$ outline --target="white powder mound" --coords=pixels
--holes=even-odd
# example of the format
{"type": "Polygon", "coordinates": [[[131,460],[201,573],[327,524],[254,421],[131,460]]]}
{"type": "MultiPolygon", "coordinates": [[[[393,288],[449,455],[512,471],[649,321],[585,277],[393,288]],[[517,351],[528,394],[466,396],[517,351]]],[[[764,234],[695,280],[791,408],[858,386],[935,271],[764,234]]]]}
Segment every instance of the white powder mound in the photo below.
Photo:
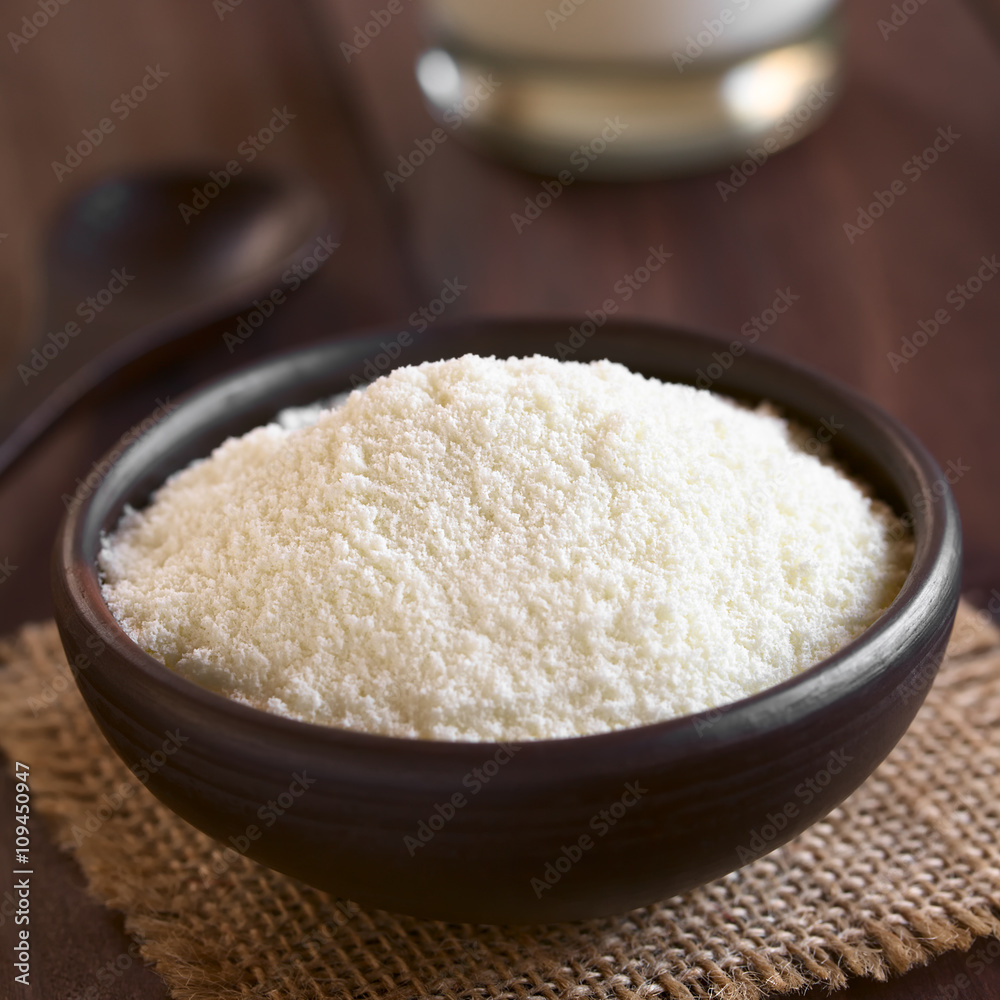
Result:
{"type": "Polygon", "coordinates": [[[321,415],[258,428],[170,478],[144,511],[128,511],[99,556],[107,604],[134,641],[173,670],[231,698],[295,718],[379,734],[447,740],[521,740],[582,735],[635,726],[725,705],[789,678],[856,638],[891,602],[908,572],[912,549],[891,512],[833,466],[796,444],[796,432],[769,411],[751,411],[709,392],[644,378],[613,362],[581,364],[540,357],[502,360],[470,356],[395,370],[321,415]]]}

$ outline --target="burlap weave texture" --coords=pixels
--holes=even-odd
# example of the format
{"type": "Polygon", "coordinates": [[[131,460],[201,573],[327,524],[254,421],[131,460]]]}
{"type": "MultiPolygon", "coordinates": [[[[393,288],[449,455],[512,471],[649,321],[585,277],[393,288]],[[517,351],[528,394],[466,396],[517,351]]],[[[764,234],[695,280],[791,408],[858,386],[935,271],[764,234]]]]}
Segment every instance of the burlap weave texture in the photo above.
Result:
{"type": "Polygon", "coordinates": [[[758,998],[822,982],[842,986],[851,975],[885,978],[949,949],[968,948],[978,935],[1000,935],[1000,632],[963,604],[943,668],[912,728],[882,766],[846,803],[791,843],[740,871],[690,893],[620,916],[579,924],[516,928],[443,924],[357,908],[225,850],[162,806],[111,751],[95,727],[71,680],[53,624],[27,627],[0,647],[0,743],[9,758],[30,762],[33,799],[64,847],[74,852],[96,897],[125,914],[126,926],[177,999],[194,1000],[241,997],[490,1000],[680,997],[758,998]],[[113,794],[124,782],[132,787],[127,796],[113,794]]]}

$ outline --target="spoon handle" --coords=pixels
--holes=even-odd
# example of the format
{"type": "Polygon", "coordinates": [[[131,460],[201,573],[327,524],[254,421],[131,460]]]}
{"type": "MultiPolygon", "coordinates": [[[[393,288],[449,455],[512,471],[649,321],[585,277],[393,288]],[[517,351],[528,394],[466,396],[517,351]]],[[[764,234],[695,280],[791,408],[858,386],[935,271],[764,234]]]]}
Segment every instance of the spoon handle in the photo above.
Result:
{"type": "Polygon", "coordinates": [[[208,324],[237,312],[273,280],[268,276],[238,283],[223,291],[214,301],[177,309],[165,305],[160,313],[163,319],[136,325],[107,321],[82,326],[79,333],[70,335],[66,325],[38,340],[18,362],[0,394],[0,478],[4,475],[25,452],[71,408],[108,379],[139,358],[175,340],[182,341],[208,324]]]}
{"type": "Polygon", "coordinates": [[[52,225],[44,261],[48,288],[48,316],[43,331],[12,367],[0,395],[0,476],[73,405],[126,365],[174,340],[184,341],[212,321],[221,320],[284,287],[286,276],[302,265],[304,275],[313,274],[339,244],[332,242],[330,210],[323,194],[303,178],[238,170],[214,187],[217,195],[205,209],[191,209],[192,192],[202,192],[207,172],[157,173],[104,180],[67,203],[52,225]],[[193,222],[178,210],[186,206],[195,215],[193,222]]]}
{"type": "Polygon", "coordinates": [[[4,474],[29,447],[72,407],[103,381],[143,351],[166,339],[166,324],[144,330],[139,338],[115,336],[113,331],[83,328],[76,333],[68,333],[69,325],[38,341],[17,361],[0,394],[0,477],[4,474]]]}

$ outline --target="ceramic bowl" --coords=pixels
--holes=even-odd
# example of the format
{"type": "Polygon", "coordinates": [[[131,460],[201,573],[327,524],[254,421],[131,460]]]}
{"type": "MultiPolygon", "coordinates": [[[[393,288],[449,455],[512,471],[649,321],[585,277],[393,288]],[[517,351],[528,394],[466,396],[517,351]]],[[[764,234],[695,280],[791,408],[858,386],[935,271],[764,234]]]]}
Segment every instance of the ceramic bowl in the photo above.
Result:
{"type": "Polygon", "coordinates": [[[150,790],[178,814],[227,846],[220,868],[237,853],[364,905],[455,921],[526,922],[587,918],[637,907],[717,878],[778,847],[843,801],[874,769],[904,733],[933,678],[953,623],[959,592],[961,554],[959,517],[947,482],[930,455],[906,429],[863,397],[812,371],[762,351],[733,352],[731,343],[697,333],[641,323],[508,320],[443,324],[400,338],[395,330],[349,336],[265,361],[194,393],[110,463],[102,481],[67,513],[53,558],[56,618],[79,689],[109,743],[150,790]],[[607,734],[513,745],[424,741],[371,735],[298,722],[231,702],[171,672],[129,640],[102,600],[96,561],[101,535],[115,526],[125,505],[141,506],[168,475],[289,406],[305,404],[362,383],[395,366],[471,353],[502,356],[544,354],[583,360],[610,358],[646,375],[710,387],[744,400],[770,400],[830,443],[835,455],[912,524],[916,555],[907,581],[889,609],[853,643],[785,683],[713,712],[607,734]]]}

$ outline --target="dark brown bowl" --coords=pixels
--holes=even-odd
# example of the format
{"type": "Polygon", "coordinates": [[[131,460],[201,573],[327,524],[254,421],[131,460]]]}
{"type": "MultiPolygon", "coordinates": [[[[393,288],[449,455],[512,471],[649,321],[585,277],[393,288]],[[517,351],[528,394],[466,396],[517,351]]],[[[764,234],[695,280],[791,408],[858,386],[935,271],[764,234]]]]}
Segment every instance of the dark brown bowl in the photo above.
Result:
{"type": "Polygon", "coordinates": [[[193,394],[112,462],[102,482],[67,514],[55,549],[54,592],[57,621],[79,688],[108,741],[151,791],[184,818],[235,850],[281,871],[369,906],[452,920],[516,922],[586,918],[640,906],[719,877],[780,845],[840,803],[886,756],[910,723],[939,665],[956,610],[961,557],[959,516],[945,477],[923,447],[895,420],[853,392],[795,364],[755,350],[734,358],[726,341],[659,326],[617,321],[601,327],[546,320],[469,322],[437,326],[402,348],[395,331],[358,335],[271,359],[193,394]],[[770,399],[823,437],[831,436],[834,452],[914,525],[916,556],[905,586],[885,614],[855,642],[788,682],[714,712],[607,734],[520,744],[449,743],[374,736],[293,721],[231,702],[173,673],[141,650],[124,634],[102,600],[95,561],[101,533],[114,527],[126,503],[141,506],[166,477],[223,441],[272,418],[279,409],[320,399],[392,367],[466,354],[567,355],[579,360],[610,358],[647,375],[691,384],[718,376],[713,388],[748,400],[770,399]]]}

